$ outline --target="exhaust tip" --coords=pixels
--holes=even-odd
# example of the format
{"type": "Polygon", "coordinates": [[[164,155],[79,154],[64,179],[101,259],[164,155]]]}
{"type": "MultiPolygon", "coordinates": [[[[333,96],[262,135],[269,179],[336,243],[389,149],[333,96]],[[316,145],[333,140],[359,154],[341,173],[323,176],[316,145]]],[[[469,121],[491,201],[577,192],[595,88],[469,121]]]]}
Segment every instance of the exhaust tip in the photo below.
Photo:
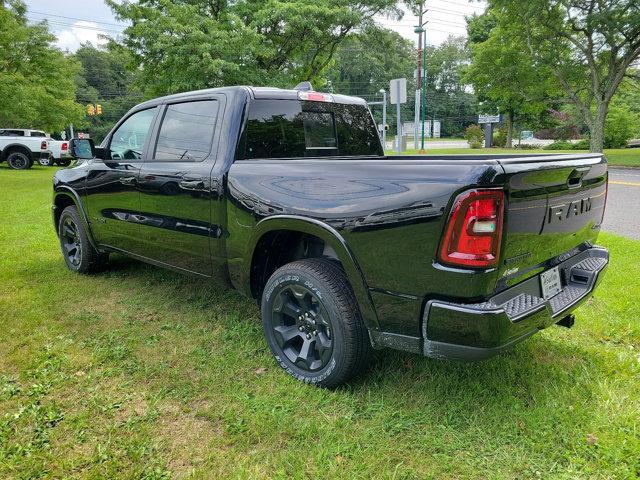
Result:
{"type": "Polygon", "coordinates": [[[568,328],[574,327],[573,326],[575,322],[575,315],[571,314],[564,317],[559,321],[555,324],[568,328]]]}

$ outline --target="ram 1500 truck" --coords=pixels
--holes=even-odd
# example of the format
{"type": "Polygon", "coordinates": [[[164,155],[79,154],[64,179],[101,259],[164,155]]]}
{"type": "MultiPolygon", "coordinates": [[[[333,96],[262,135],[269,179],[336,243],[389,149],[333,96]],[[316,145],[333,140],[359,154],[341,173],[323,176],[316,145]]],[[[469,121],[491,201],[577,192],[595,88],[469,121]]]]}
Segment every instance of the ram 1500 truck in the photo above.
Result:
{"type": "Polygon", "coordinates": [[[358,98],[310,91],[236,86],[185,93],[152,100],[136,106],[119,121],[98,148],[89,140],[72,140],[70,148],[80,164],[55,173],[52,215],[66,265],[75,272],[90,272],[102,267],[112,251],[150,263],[207,278],[219,277],[259,303],[266,340],[279,365],[298,380],[332,388],[362,371],[371,361],[372,350],[390,347],[431,357],[474,360],[489,357],[554,324],[569,326],[575,321],[571,312],[591,295],[608,263],[608,251],[595,245],[603,217],[607,193],[607,163],[602,154],[389,156],[384,153],[374,122],[365,102],[358,98]]]}
{"type": "Polygon", "coordinates": [[[21,170],[32,168],[34,162],[43,159],[47,159],[50,157],[49,146],[49,141],[45,132],[37,130],[8,128],[0,129],[0,162],[6,161],[10,169],[21,170]]]}

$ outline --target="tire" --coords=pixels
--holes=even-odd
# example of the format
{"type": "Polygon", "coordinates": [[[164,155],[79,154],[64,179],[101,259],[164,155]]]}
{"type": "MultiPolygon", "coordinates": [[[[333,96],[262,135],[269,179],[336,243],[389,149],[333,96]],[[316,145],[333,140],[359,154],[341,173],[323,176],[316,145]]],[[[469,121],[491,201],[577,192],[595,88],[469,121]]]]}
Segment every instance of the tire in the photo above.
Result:
{"type": "Polygon", "coordinates": [[[69,166],[71,163],[71,159],[60,159],[56,161],[57,165],[65,167],[69,166]]]}
{"type": "Polygon", "coordinates": [[[334,388],[359,375],[370,365],[373,351],[366,328],[361,318],[359,308],[351,287],[341,267],[328,259],[306,259],[290,263],[277,270],[269,279],[264,290],[261,303],[263,330],[270,349],[276,360],[285,371],[300,381],[321,387],[334,388]]]}
{"type": "Polygon", "coordinates": [[[38,163],[42,166],[53,166],[54,164],[54,160],[52,157],[48,157],[44,158],[41,157],[38,161],[38,163]]]}
{"type": "Polygon", "coordinates": [[[58,233],[62,255],[69,270],[80,273],[91,273],[99,271],[108,262],[108,254],[103,254],[98,252],[89,241],[84,225],[81,220],[76,206],[68,206],[63,211],[60,217],[58,225],[58,233]]]}
{"type": "Polygon", "coordinates": [[[6,160],[9,168],[16,170],[25,170],[31,168],[33,162],[29,155],[21,151],[12,151],[7,155],[6,160]]]}

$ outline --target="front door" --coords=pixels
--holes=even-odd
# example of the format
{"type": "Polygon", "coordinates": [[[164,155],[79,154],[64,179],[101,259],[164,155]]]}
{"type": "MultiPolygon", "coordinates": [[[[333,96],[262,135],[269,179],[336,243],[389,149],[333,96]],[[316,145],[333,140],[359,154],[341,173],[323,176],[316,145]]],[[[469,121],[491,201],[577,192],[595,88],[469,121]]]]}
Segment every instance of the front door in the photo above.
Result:
{"type": "Polygon", "coordinates": [[[148,159],[142,166],[139,177],[140,203],[140,226],[145,245],[144,256],[173,267],[208,276],[212,274],[210,238],[216,238],[221,230],[211,219],[211,199],[217,190],[211,183],[211,171],[216,159],[216,126],[221,110],[222,97],[210,96],[167,103],[163,108],[153,141],[154,147],[148,159]]]}
{"type": "Polygon", "coordinates": [[[139,213],[140,201],[137,185],[140,168],[147,153],[149,140],[153,123],[159,107],[137,111],[121,121],[107,141],[108,159],[96,161],[90,170],[86,183],[88,215],[96,241],[101,245],[136,254],[141,252],[140,230],[136,215],[139,213]]]}

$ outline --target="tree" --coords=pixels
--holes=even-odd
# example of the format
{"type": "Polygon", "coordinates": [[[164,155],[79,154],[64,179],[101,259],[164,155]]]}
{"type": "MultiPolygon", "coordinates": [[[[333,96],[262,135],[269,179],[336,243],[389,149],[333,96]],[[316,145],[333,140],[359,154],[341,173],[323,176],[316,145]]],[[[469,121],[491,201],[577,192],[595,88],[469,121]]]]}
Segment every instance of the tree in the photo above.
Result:
{"type": "Polygon", "coordinates": [[[132,107],[143,99],[142,93],[135,84],[138,71],[130,68],[132,61],[131,54],[115,42],[111,41],[105,47],[96,47],[88,43],[83,45],[75,52],[74,56],[80,63],[82,68],[76,77],[77,92],[76,97],[78,102],[84,105],[91,104],[98,104],[102,106],[103,114],[85,118],[84,122],[80,126],[96,140],[101,141],[115,123],[132,107]]]}
{"type": "Polygon", "coordinates": [[[467,18],[472,62],[465,72],[464,80],[473,85],[480,101],[485,102],[485,109],[497,108],[499,112],[505,115],[507,124],[506,147],[512,149],[513,129],[514,121],[517,116],[535,116],[544,111],[548,104],[548,99],[555,95],[555,85],[548,67],[543,64],[534,64],[526,53],[527,46],[522,36],[512,30],[509,23],[496,21],[496,16],[491,12],[486,14],[467,18]],[[489,31],[483,30],[488,27],[489,31]]]}
{"type": "Polygon", "coordinates": [[[640,11],[637,0],[532,0],[525,2],[510,0],[489,0],[489,7],[496,16],[500,25],[523,40],[525,47],[521,53],[528,55],[536,68],[548,67],[558,81],[564,92],[579,112],[590,133],[590,151],[603,151],[604,127],[610,104],[630,65],[640,57],[640,11]]]}
{"type": "Polygon", "coordinates": [[[242,0],[235,2],[203,0],[142,0],[138,2],[106,0],[118,17],[130,21],[131,25],[125,31],[124,42],[141,68],[141,81],[147,95],[155,95],[207,87],[243,84],[268,84],[276,86],[291,86],[299,81],[320,79],[330,65],[338,47],[353,30],[371,24],[375,15],[395,11],[394,0],[287,0],[242,0]]]}
{"type": "Polygon", "coordinates": [[[49,33],[46,21],[32,26],[27,24],[25,4],[18,0],[12,0],[6,6],[0,5],[0,125],[5,126],[40,128],[50,131],[64,128],[66,124],[77,121],[82,118],[82,107],[74,101],[75,91],[74,76],[79,68],[78,63],[53,46],[54,36],[49,33]]]}
{"type": "Polygon", "coordinates": [[[446,136],[459,136],[464,133],[465,128],[477,120],[476,111],[476,96],[468,91],[468,84],[463,77],[463,72],[470,62],[470,54],[463,37],[449,36],[439,47],[426,47],[426,109],[427,117],[436,120],[441,120],[441,135],[446,136]]]}

